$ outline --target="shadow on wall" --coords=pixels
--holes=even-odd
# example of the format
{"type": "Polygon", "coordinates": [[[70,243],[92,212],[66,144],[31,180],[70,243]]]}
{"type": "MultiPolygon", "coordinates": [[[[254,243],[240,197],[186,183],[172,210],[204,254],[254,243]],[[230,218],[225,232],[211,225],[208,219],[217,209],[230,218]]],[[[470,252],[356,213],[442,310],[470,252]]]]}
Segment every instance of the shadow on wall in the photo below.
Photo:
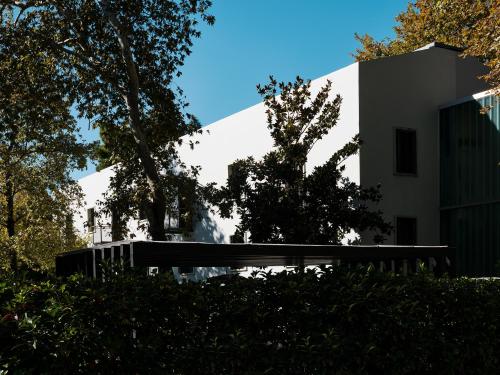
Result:
{"type": "Polygon", "coordinates": [[[498,272],[496,268],[500,261],[500,100],[492,95],[482,98],[442,109],[440,114],[440,187],[441,225],[441,243],[456,248],[457,273],[462,275],[477,276],[491,276],[498,272]],[[484,114],[479,111],[486,106],[493,107],[484,114]]]}
{"type": "MultiPolygon", "coordinates": [[[[225,236],[223,231],[214,219],[210,211],[205,209],[199,213],[201,215],[195,223],[194,231],[191,238],[192,241],[210,243],[225,243],[225,236]]],[[[173,267],[173,272],[176,280],[180,281],[184,279],[195,282],[207,280],[208,278],[218,276],[225,275],[231,273],[231,269],[228,267],[194,267],[192,271],[185,275],[180,275],[178,267],[173,267]]]]}
{"type": "Polygon", "coordinates": [[[200,213],[200,217],[195,224],[194,231],[192,237],[193,241],[199,242],[216,243],[225,243],[225,236],[222,229],[218,225],[211,214],[208,210],[204,210],[200,213]]]}

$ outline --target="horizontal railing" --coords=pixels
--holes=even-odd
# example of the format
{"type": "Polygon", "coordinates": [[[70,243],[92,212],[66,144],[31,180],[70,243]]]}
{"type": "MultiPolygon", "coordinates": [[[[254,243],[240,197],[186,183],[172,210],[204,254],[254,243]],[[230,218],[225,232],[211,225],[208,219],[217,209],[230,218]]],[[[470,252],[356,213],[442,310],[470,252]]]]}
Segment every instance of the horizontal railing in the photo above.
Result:
{"type": "Polygon", "coordinates": [[[98,277],[103,263],[118,263],[133,267],[158,267],[162,268],[177,267],[229,267],[233,268],[277,266],[301,266],[343,264],[350,268],[359,265],[370,265],[383,272],[391,271],[404,274],[418,271],[421,264],[436,274],[448,273],[454,275],[454,258],[452,249],[445,246],[358,246],[263,244],[217,244],[192,242],[144,241],[124,241],[103,244],[59,255],[56,259],[56,270],[59,275],[69,275],[75,272],[80,272],[91,277],[98,277]]]}

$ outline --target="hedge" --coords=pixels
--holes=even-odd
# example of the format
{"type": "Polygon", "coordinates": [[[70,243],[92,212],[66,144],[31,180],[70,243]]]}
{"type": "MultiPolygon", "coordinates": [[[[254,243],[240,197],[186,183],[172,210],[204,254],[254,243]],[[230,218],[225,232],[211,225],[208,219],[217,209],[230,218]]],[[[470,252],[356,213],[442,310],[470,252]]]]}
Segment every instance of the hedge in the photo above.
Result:
{"type": "Polygon", "coordinates": [[[497,374],[500,366],[500,280],[485,280],[436,278],[424,272],[409,276],[377,273],[369,269],[348,270],[334,267],[317,272],[311,271],[266,275],[262,278],[221,277],[197,284],[177,284],[169,275],[149,276],[127,273],[112,275],[104,282],[73,276],[65,280],[50,277],[46,279],[5,275],[0,278],[0,368],[3,373],[22,373],[227,374],[426,374],[497,374]]]}

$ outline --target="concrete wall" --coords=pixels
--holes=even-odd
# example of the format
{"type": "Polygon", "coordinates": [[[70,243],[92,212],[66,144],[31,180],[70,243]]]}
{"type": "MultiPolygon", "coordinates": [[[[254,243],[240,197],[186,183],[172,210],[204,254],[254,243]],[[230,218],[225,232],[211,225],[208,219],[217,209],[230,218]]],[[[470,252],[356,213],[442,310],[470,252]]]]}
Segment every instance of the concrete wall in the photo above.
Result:
{"type": "MultiPolygon", "coordinates": [[[[380,182],[384,198],[380,206],[387,220],[393,221],[396,216],[417,217],[417,243],[423,245],[439,245],[439,181],[438,106],[465,95],[484,90],[486,85],[475,77],[484,74],[485,70],[478,60],[470,58],[464,60],[458,56],[458,52],[443,48],[432,47],[412,53],[361,63],[359,68],[360,80],[360,136],[364,143],[360,154],[361,182],[362,186],[375,186],[380,182]],[[417,130],[417,176],[399,176],[394,174],[394,131],[396,127],[411,128],[417,130]]],[[[371,235],[363,234],[362,242],[371,243],[371,235]]],[[[392,235],[385,244],[394,244],[396,236],[392,235]]]]}

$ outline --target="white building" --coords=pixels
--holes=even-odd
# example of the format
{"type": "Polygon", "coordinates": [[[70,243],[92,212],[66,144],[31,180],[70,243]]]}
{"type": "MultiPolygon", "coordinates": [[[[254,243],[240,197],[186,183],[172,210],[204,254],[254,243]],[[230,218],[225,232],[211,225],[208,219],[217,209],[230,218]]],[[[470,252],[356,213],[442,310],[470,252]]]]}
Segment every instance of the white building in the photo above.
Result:
{"type": "MultiPolygon", "coordinates": [[[[386,244],[405,244],[436,245],[440,243],[439,166],[439,106],[486,89],[486,84],[476,77],[486,74],[486,69],[476,58],[461,58],[458,49],[433,43],[411,53],[365,62],[355,63],[312,81],[313,95],[329,79],[333,82],[332,97],[339,93],[343,99],[338,125],[315,146],[310,155],[306,170],[311,171],[314,166],[324,163],[337,150],[358,133],[363,142],[360,153],[346,161],[346,176],[365,187],[381,185],[383,200],[379,205],[386,219],[394,224],[396,232],[387,239],[386,244]]],[[[188,165],[198,165],[202,167],[199,179],[200,183],[216,182],[220,185],[225,184],[229,165],[236,160],[252,156],[259,158],[271,149],[272,141],[267,128],[264,105],[261,103],[204,127],[205,133],[196,137],[199,143],[192,151],[187,145],[180,149],[180,157],[188,165]]],[[[83,178],[79,182],[85,195],[86,205],[76,219],[76,228],[83,233],[89,232],[84,222],[92,221],[92,210],[107,188],[113,168],[108,168],[83,178]]],[[[201,221],[196,222],[189,241],[228,243],[238,219],[228,220],[207,213],[201,221]]],[[[109,231],[93,226],[94,242],[110,240],[109,231]]],[[[145,238],[145,234],[137,230],[137,223],[130,222],[129,227],[136,239],[145,238]]],[[[369,244],[372,236],[361,235],[362,243],[369,244]]]]}

